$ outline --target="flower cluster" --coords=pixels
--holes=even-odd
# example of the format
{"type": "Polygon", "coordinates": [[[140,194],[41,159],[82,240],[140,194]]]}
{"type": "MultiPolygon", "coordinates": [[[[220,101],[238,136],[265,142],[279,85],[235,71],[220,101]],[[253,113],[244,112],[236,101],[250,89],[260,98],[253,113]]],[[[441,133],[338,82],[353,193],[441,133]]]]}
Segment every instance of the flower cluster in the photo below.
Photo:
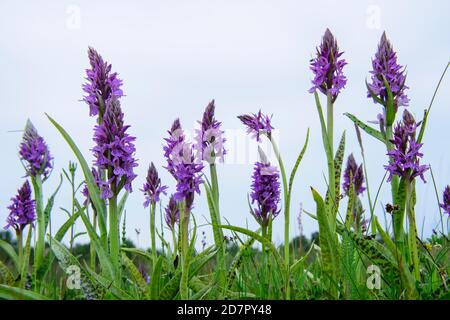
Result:
{"type": "Polygon", "coordinates": [[[368,87],[368,97],[376,97],[375,102],[380,99],[386,108],[388,95],[384,80],[385,78],[392,93],[395,112],[399,106],[408,106],[409,100],[404,91],[409,88],[405,85],[406,77],[403,66],[399,65],[397,62],[397,55],[386,35],[384,31],[378,46],[378,49],[372,62],[371,83],[367,85],[368,87]]]}
{"type": "Polygon", "coordinates": [[[352,153],[347,160],[347,164],[346,168],[344,172],[344,176],[343,189],[348,196],[351,185],[353,186],[353,189],[356,195],[362,194],[365,190],[364,183],[364,177],[362,164],[358,166],[352,153]]]}
{"type": "Polygon", "coordinates": [[[202,121],[199,121],[202,129],[196,130],[197,134],[196,139],[196,148],[199,160],[204,160],[212,164],[214,163],[217,156],[223,163],[226,152],[224,146],[225,138],[223,137],[224,133],[220,128],[221,123],[216,120],[214,116],[215,110],[215,106],[213,99],[206,108],[204,112],[202,121]]]}
{"type": "Polygon", "coordinates": [[[238,116],[238,118],[247,128],[247,133],[252,134],[255,139],[259,142],[261,141],[260,134],[266,134],[270,140],[272,130],[274,129],[270,123],[271,119],[269,116],[262,114],[261,109],[257,114],[253,114],[249,115],[247,114],[238,116]]]}
{"type": "Polygon", "coordinates": [[[18,191],[16,197],[11,199],[12,203],[8,208],[10,210],[10,214],[7,218],[7,224],[5,227],[5,229],[12,227],[17,231],[15,232],[20,232],[24,229],[27,224],[33,224],[36,218],[35,213],[35,202],[31,198],[31,189],[28,179],[18,191]]]}
{"type": "Polygon", "coordinates": [[[50,153],[49,149],[44,140],[37,132],[35,128],[32,123],[28,119],[19,152],[21,160],[26,163],[26,167],[27,175],[33,177],[41,176],[41,174],[44,179],[48,178],[52,168],[52,162],[53,158],[50,153]]]}
{"type": "Polygon", "coordinates": [[[180,148],[183,144],[185,137],[184,133],[181,127],[180,120],[176,119],[173,123],[171,129],[168,131],[169,137],[164,139],[166,141],[166,145],[163,148],[164,152],[164,156],[167,161],[167,166],[165,167],[173,176],[175,171],[175,165],[179,158],[179,156],[182,151],[180,148]]]}
{"type": "Polygon", "coordinates": [[[337,42],[330,30],[327,28],[323,37],[321,45],[317,49],[317,54],[316,58],[312,60],[310,68],[314,74],[314,78],[312,81],[313,87],[308,91],[313,94],[317,88],[319,90],[323,93],[326,94],[330,93],[334,102],[341,90],[345,87],[347,80],[343,72],[343,68],[347,64],[345,60],[340,58],[344,52],[339,52],[337,42]]]}
{"type": "Polygon", "coordinates": [[[443,196],[443,203],[440,204],[440,206],[446,213],[450,215],[450,186],[448,185],[447,185],[444,191],[443,196]]]}
{"type": "Polygon", "coordinates": [[[117,77],[117,73],[111,71],[111,65],[102,59],[95,49],[89,47],[88,53],[91,69],[86,70],[87,78],[86,76],[87,83],[83,84],[82,89],[87,95],[82,99],[89,105],[90,111],[90,116],[103,115],[108,104],[113,97],[119,98],[123,96],[123,92],[121,88],[122,84],[122,80],[117,77]]]}
{"type": "Polygon", "coordinates": [[[390,174],[388,180],[388,182],[392,180],[392,176],[395,175],[399,176],[411,181],[419,175],[425,183],[424,173],[429,169],[429,165],[421,165],[419,160],[424,155],[419,151],[423,144],[417,142],[415,135],[418,125],[412,116],[406,109],[403,114],[403,121],[397,124],[394,130],[394,137],[391,141],[395,148],[387,153],[391,159],[388,165],[383,166],[388,170],[390,174]]]}
{"type": "Polygon", "coordinates": [[[177,202],[172,194],[170,197],[168,206],[165,209],[165,220],[168,227],[172,230],[174,230],[175,224],[179,222],[180,216],[179,208],[177,202]]]}
{"type": "Polygon", "coordinates": [[[204,182],[201,176],[201,172],[204,166],[196,161],[193,150],[194,149],[193,145],[185,141],[185,137],[179,119],[176,119],[168,132],[170,137],[165,139],[167,144],[164,147],[164,154],[167,161],[167,165],[166,169],[170,172],[177,182],[176,189],[177,191],[174,195],[174,199],[178,202],[185,201],[185,203],[187,210],[191,210],[193,205],[194,195],[196,193],[200,194],[200,185],[204,182]]]}
{"type": "Polygon", "coordinates": [[[129,126],[124,125],[122,111],[118,99],[113,99],[108,105],[102,123],[96,126],[93,139],[96,144],[92,150],[95,157],[95,165],[98,167],[99,171],[104,170],[107,174],[107,180],[104,180],[98,175],[97,183],[101,191],[101,197],[104,199],[109,199],[120,192],[123,186],[128,192],[132,192],[132,181],[137,177],[132,168],[138,166],[134,157],[135,149],[134,143],[135,139],[126,132],[129,126]]]}
{"type": "Polygon", "coordinates": [[[144,203],[144,208],[148,207],[150,203],[155,204],[160,200],[160,194],[162,193],[166,195],[166,191],[168,187],[161,184],[161,179],[160,179],[156,168],[152,162],[149,167],[146,180],[141,191],[145,193],[146,199],[144,203]]]}
{"type": "Polygon", "coordinates": [[[278,205],[280,201],[280,186],[278,169],[267,162],[256,162],[254,167],[253,180],[251,187],[252,191],[250,195],[253,205],[256,201],[257,208],[254,209],[254,213],[256,218],[262,226],[267,226],[269,221],[270,214],[275,218],[279,213],[278,205]]]}

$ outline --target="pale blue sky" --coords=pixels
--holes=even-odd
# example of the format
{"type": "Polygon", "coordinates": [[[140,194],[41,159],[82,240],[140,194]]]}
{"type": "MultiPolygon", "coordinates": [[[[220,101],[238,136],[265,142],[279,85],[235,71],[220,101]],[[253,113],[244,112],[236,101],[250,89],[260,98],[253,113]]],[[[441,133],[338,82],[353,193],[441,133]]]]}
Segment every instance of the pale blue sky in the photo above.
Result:
{"type": "MultiPolygon", "coordinates": [[[[349,82],[336,103],[335,136],[347,129],[347,154],[354,151],[357,161],[361,161],[352,123],[341,114],[350,111],[364,120],[373,120],[381,109],[366,98],[365,80],[381,33],[385,29],[398,53],[400,63],[407,65],[410,106],[410,111],[419,118],[429,102],[441,73],[450,57],[450,21],[443,12],[450,12],[450,2],[446,1],[229,1],[0,1],[0,104],[2,112],[0,136],[2,147],[0,196],[0,222],[6,219],[8,202],[22,182],[23,170],[16,155],[22,134],[10,131],[21,130],[29,116],[47,142],[55,158],[55,169],[44,189],[48,197],[59,181],[58,172],[74,158],[64,141],[43,115],[46,111],[65,127],[88,158],[94,120],[88,116],[88,107],[81,102],[84,71],[88,66],[87,46],[94,46],[121,76],[126,97],[121,99],[126,121],[132,126],[130,132],[137,137],[138,176],[127,206],[127,233],[136,242],[135,228],[141,229],[139,246],[149,246],[148,212],[142,208],[143,196],[139,191],[145,178],[148,162],[153,161],[159,167],[163,181],[173,189],[174,181],[163,169],[162,140],[175,117],[180,117],[185,128],[191,130],[211,98],[216,99],[217,117],[228,130],[242,129],[236,115],[261,110],[273,115],[273,125],[278,129],[280,145],[286,167],[291,168],[304,141],[307,128],[311,129],[310,146],[298,172],[292,204],[291,234],[298,235],[296,217],[300,201],[309,212],[316,210],[308,186],[324,191],[325,159],[313,96],[308,93],[311,77],[309,61],[327,26],[334,33],[348,63],[345,71],[349,82]]],[[[450,119],[450,75],[446,76],[434,105],[425,138],[424,161],[433,165],[439,192],[450,182],[450,153],[446,133],[450,119]]],[[[218,167],[220,181],[222,213],[232,224],[254,228],[256,224],[248,213],[246,196],[251,182],[252,164],[224,164],[218,167]]],[[[428,184],[418,183],[417,219],[420,226],[425,221],[424,231],[427,236],[440,220],[431,177],[427,174],[428,184]]],[[[363,134],[367,155],[370,186],[374,195],[384,173],[385,151],[382,145],[363,134]]],[[[66,183],[53,210],[53,229],[63,223],[66,216],[57,208],[70,206],[66,183]]],[[[205,199],[202,195],[195,203],[195,214],[199,223],[204,223],[208,213],[205,199]]],[[[283,237],[283,217],[279,216],[274,223],[274,240],[279,244],[283,237]]],[[[318,228],[315,220],[303,217],[304,232],[308,236],[318,228]]],[[[389,202],[389,188],[384,186],[379,199],[384,203],[389,202]]],[[[212,240],[210,227],[204,227],[209,244],[212,240]]]]}

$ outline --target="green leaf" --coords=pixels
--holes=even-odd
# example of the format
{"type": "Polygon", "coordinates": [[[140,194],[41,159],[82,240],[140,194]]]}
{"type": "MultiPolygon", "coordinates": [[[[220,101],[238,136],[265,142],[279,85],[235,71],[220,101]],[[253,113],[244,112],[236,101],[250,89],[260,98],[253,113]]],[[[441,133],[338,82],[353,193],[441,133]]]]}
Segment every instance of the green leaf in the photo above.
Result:
{"type": "Polygon", "coordinates": [[[19,288],[0,284],[0,298],[8,300],[49,300],[48,298],[35,292],[19,288]]]}
{"type": "Polygon", "coordinates": [[[384,144],[386,143],[385,138],[382,133],[378,130],[371,127],[360,120],[357,117],[350,113],[344,113],[344,115],[354,122],[357,126],[363,130],[368,134],[382,142],[384,144]]]}
{"type": "Polygon", "coordinates": [[[153,271],[150,284],[150,295],[151,299],[155,300],[159,298],[160,288],[160,281],[162,269],[163,256],[159,256],[153,269],[153,271]]]}
{"type": "Polygon", "coordinates": [[[76,221],[79,217],[81,213],[81,212],[85,210],[83,207],[80,212],[80,210],[75,212],[60,228],[57,232],[54,237],[57,241],[62,241],[62,240],[67,232],[70,228],[76,221]]]}
{"type": "Polygon", "coordinates": [[[91,270],[87,264],[85,264],[85,269],[87,273],[88,273],[92,280],[98,283],[99,288],[99,292],[101,292],[102,296],[102,300],[106,294],[111,294],[116,298],[120,300],[131,300],[136,299],[126,292],[114,285],[113,281],[106,278],[96,273],[92,270],[91,270]]]}
{"type": "Polygon", "coordinates": [[[125,206],[125,205],[129,195],[129,192],[125,191],[125,192],[119,202],[118,207],[118,219],[120,222],[125,206]]]}
{"type": "Polygon", "coordinates": [[[339,262],[340,258],[340,252],[338,246],[337,234],[331,231],[330,220],[329,216],[327,214],[324,202],[321,196],[315,189],[311,188],[312,194],[317,207],[317,217],[319,225],[319,238],[322,255],[322,262],[324,271],[330,278],[333,283],[331,283],[331,290],[335,298],[337,298],[337,292],[336,287],[340,264],[339,262]]]}
{"type": "Polygon", "coordinates": [[[83,156],[81,152],[73,140],[67,132],[53,119],[47,114],[46,115],[50,121],[56,128],[67,142],[77,158],[81,166],[88,189],[90,198],[97,212],[99,219],[99,225],[101,242],[105,250],[107,247],[107,233],[105,217],[106,217],[106,207],[104,201],[100,197],[100,192],[95,182],[90,168],[87,162],[83,156]]]}
{"type": "Polygon", "coordinates": [[[392,91],[388,82],[385,76],[383,74],[382,76],[387,95],[386,112],[386,125],[391,127],[395,120],[396,111],[394,105],[394,100],[392,91]]]}
{"type": "Polygon", "coordinates": [[[145,251],[140,249],[134,248],[130,248],[122,247],[121,250],[125,252],[128,252],[134,254],[139,255],[145,258],[150,262],[154,261],[152,259],[151,253],[150,255],[147,251],[145,251]]]}
{"type": "Polygon", "coordinates": [[[100,240],[87,216],[80,210],[81,217],[84,223],[90,238],[90,244],[94,246],[98,256],[100,264],[106,276],[110,279],[115,279],[115,270],[111,258],[104,249],[100,242],[100,240]]]}
{"type": "Polygon", "coordinates": [[[236,277],[236,274],[238,271],[242,262],[244,253],[254,244],[255,240],[255,238],[251,237],[246,240],[246,241],[240,248],[238,252],[234,258],[230,266],[227,277],[227,289],[231,289],[233,283],[236,277]]]}
{"type": "Polygon", "coordinates": [[[48,225],[50,217],[50,214],[53,207],[55,198],[61,187],[63,180],[63,178],[61,174],[60,176],[60,182],[54,193],[52,195],[48,200],[46,206],[44,210],[45,228],[46,230],[48,225]]]}
{"type": "Polygon", "coordinates": [[[289,192],[289,196],[291,195],[292,189],[293,184],[296,173],[300,164],[307,149],[308,144],[309,140],[310,129],[308,127],[307,133],[306,140],[302,149],[297,159],[293,169],[292,170],[289,181],[289,186],[288,188],[289,192]]]}
{"type": "Polygon", "coordinates": [[[64,247],[60,242],[55,239],[51,239],[51,248],[59,263],[63,271],[66,272],[70,268],[74,266],[80,270],[80,282],[82,291],[86,299],[99,299],[102,297],[103,293],[94,282],[90,275],[85,270],[74,256],[70,254],[67,248],[64,247]]]}
{"type": "MultiPolygon", "coordinates": [[[[346,143],[345,135],[345,131],[344,131],[341,138],[339,145],[334,158],[335,185],[335,199],[330,207],[334,208],[333,209],[335,218],[339,208],[340,192],[340,183],[342,168],[343,161],[345,150],[345,141],[346,143]]],[[[330,203],[329,192],[327,192],[325,202],[326,207],[328,207],[330,203]]],[[[334,222],[334,219],[331,221],[334,222]]]]}
{"type": "Polygon", "coordinates": [[[0,239],[0,248],[4,250],[13,263],[16,269],[19,270],[19,266],[20,264],[18,256],[13,247],[9,243],[5,241],[0,239]]]}
{"type": "MultiPolygon", "coordinates": [[[[148,288],[147,284],[143,278],[141,274],[132,261],[128,257],[123,251],[122,254],[122,259],[123,263],[128,271],[133,281],[137,286],[140,292],[146,299],[150,298],[148,294],[148,288]]],[[[154,279],[159,281],[159,278],[154,279]]]]}
{"type": "Polygon", "coordinates": [[[20,264],[21,265],[20,276],[20,288],[24,288],[27,280],[28,271],[29,267],[29,262],[31,247],[31,239],[32,229],[30,224],[29,228],[25,246],[23,251],[23,255],[22,260],[20,264]]]}
{"type": "Polygon", "coordinates": [[[218,227],[225,229],[230,230],[244,234],[253,238],[268,248],[274,257],[279,267],[279,269],[282,273],[283,279],[286,280],[286,275],[285,273],[287,269],[279,253],[273,244],[273,243],[264,237],[256,233],[241,227],[225,225],[222,225],[218,227]]]}
{"type": "Polygon", "coordinates": [[[12,273],[4,263],[0,260],[0,284],[14,285],[14,277],[12,273]]]}

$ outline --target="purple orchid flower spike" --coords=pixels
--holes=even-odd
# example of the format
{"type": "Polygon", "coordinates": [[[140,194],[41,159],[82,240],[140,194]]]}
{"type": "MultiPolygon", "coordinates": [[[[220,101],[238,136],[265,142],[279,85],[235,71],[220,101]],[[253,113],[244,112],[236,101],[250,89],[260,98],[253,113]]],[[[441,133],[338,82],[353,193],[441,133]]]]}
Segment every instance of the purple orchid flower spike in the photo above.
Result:
{"type": "Polygon", "coordinates": [[[185,201],[186,209],[191,210],[193,205],[194,195],[196,193],[200,194],[200,186],[203,182],[202,176],[203,164],[197,162],[194,153],[194,147],[192,144],[185,141],[185,137],[179,119],[176,119],[168,132],[170,137],[165,139],[166,143],[164,147],[164,153],[167,163],[166,169],[170,172],[177,182],[176,189],[177,191],[174,195],[174,199],[178,202],[185,201]]]}
{"type": "Polygon", "coordinates": [[[387,181],[390,182],[392,180],[393,174],[411,181],[418,176],[425,182],[424,173],[429,169],[429,165],[420,165],[420,158],[424,157],[420,150],[423,144],[417,142],[415,135],[416,135],[416,130],[420,123],[416,123],[412,115],[406,110],[403,112],[403,118],[402,122],[398,123],[394,130],[394,137],[391,141],[395,148],[387,153],[391,159],[388,165],[383,166],[390,174],[387,181]]]}
{"type": "Polygon", "coordinates": [[[50,174],[53,166],[52,162],[53,158],[50,153],[49,149],[43,138],[38,133],[32,123],[28,119],[19,152],[20,158],[25,164],[27,175],[33,177],[40,177],[46,180],[50,174]]]}
{"type": "Polygon", "coordinates": [[[443,201],[440,205],[440,206],[444,211],[446,213],[449,215],[450,215],[450,186],[448,185],[447,185],[444,191],[443,196],[443,201]]]}
{"type": "Polygon", "coordinates": [[[172,230],[174,230],[176,222],[177,223],[179,223],[180,215],[178,204],[173,195],[170,196],[170,197],[168,206],[165,209],[165,221],[168,227],[172,230]]]}
{"type": "Polygon", "coordinates": [[[155,204],[160,201],[160,195],[162,194],[166,195],[167,193],[166,191],[168,187],[161,184],[161,180],[155,166],[152,161],[148,170],[146,181],[141,190],[145,194],[146,198],[144,203],[144,207],[147,208],[150,203],[155,204]]]}
{"type": "Polygon", "coordinates": [[[256,203],[256,208],[253,210],[255,217],[263,227],[267,227],[270,219],[270,213],[274,219],[279,214],[280,210],[278,207],[280,200],[280,184],[279,180],[280,176],[278,169],[274,166],[270,165],[265,156],[263,156],[260,162],[255,162],[254,171],[252,177],[253,181],[251,187],[252,192],[251,192],[250,197],[252,201],[252,205],[256,203]]]}
{"type": "Polygon", "coordinates": [[[35,208],[35,203],[31,196],[31,189],[28,179],[19,190],[17,196],[11,199],[12,203],[8,208],[10,212],[7,218],[7,224],[4,229],[11,227],[18,233],[22,232],[23,229],[28,225],[32,225],[36,219],[35,208]]]}
{"type": "Polygon", "coordinates": [[[353,190],[355,190],[356,195],[362,194],[365,190],[364,183],[364,177],[362,164],[358,166],[352,153],[347,160],[347,164],[346,168],[344,172],[344,176],[343,189],[346,195],[350,194],[349,193],[350,187],[353,183],[353,190]]]}
{"type": "Polygon", "coordinates": [[[124,124],[122,111],[118,99],[112,99],[107,106],[105,114],[103,118],[103,122],[95,127],[94,136],[94,141],[96,144],[92,150],[94,154],[95,160],[94,164],[101,170],[107,171],[107,180],[98,179],[97,183],[101,191],[101,197],[104,199],[109,199],[118,194],[123,186],[128,192],[132,192],[132,182],[137,176],[134,172],[134,168],[138,166],[134,157],[135,151],[135,144],[134,146],[135,137],[130,136],[127,132],[129,126],[124,124]]]}
{"type": "Polygon", "coordinates": [[[238,116],[238,118],[247,128],[247,133],[252,135],[259,143],[261,140],[260,136],[263,134],[267,136],[271,140],[271,133],[274,128],[271,124],[271,117],[265,115],[260,111],[256,114],[247,114],[238,116]]]}
{"type": "Polygon", "coordinates": [[[224,156],[226,153],[224,146],[226,140],[224,137],[224,132],[220,129],[221,123],[215,119],[215,102],[213,99],[205,109],[202,121],[198,121],[202,129],[196,130],[197,134],[195,139],[196,141],[196,149],[199,160],[206,161],[211,164],[215,163],[215,158],[219,158],[220,162],[224,162],[224,156]]]}
{"type": "Polygon", "coordinates": [[[394,109],[396,113],[399,106],[408,106],[409,100],[405,92],[408,88],[405,84],[406,76],[404,67],[397,63],[397,53],[395,52],[391,43],[387,38],[386,33],[383,32],[376,54],[372,61],[371,82],[367,84],[368,92],[368,98],[372,97],[375,102],[379,102],[385,106],[387,106],[388,94],[384,79],[385,79],[388,84],[393,97],[394,109]]]}
{"type": "Polygon", "coordinates": [[[106,106],[109,104],[110,100],[114,97],[118,99],[123,96],[123,92],[121,88],[122,84],[122,80],[117,77],[117,73],[111,71],[112,66],[106,62],[96,50],[90,47],[89,46],[88,53],[91,69],[86,69],[86,78],[87,82],[82,86],[83,90],[87,95],[83,97],[83,101],[89,105],[90,111],[90,116],[100,115],[101,118],[106,110],[106,106]]]}
{"type": "Polygon", "coordinates": [[[332,97],[332,101],[334,102],[341,91],[345,86],[347,82],[347,79],[343,72],[343,68],[348,63],[341,57],[344,52],[340,52],[336,40],[330,30],[327,28],[323,37],[321,45],[317,49],[317,56],[312,60],[310,68],[314,74],[314,78],[312,81],[313,87],[308,91],[313,94],[316,89],[326,95],[330,93],[332,97]]]}

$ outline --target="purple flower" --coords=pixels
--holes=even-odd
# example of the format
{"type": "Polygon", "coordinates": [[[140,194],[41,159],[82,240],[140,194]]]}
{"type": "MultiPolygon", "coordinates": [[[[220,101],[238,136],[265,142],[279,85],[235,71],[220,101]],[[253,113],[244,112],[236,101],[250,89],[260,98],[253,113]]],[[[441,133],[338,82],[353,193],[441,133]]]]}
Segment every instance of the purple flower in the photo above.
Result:
{"type": "Polygon", "coordinates": [[[178,209],[178,204],[173,195],[171,195],[170,198],[168,206],[165,209],[165,220],[168,227],[172,230],[174,230],[175,224],[179,222],[180,216],[179,207],[178,209]]]}
{"type": "MultiPolygon", "coordinates": [[[[393,46],[387,38],[384,31],[378,47],[378,49],[372,62],[373,71],[370,71],[372,83],[368,84],[368,97],[374,96],[381,100],[386,108],[388,96],[385,84],[383,78],[384,77],[388,83],[393,96],[395,112],[399,106],[408,106],[409,100],[404,91],[409,88],[405,85],[406,77],[403,66],[402,66],[397,63],[397,55],[393,48],[393,46]]],[[[377,102],[375,98],[373,102],[377,102]]]]}
{"type": "Polygon", "coordinates": [[[47,179],[52,169],[52,162],[53,158],[50,153],[49,149],[44,140],[37,132],[31,121],[28,120],[26,125],[25,130],[19,152],[21,160],[26,163],[25,168],[26,166],[27,175],[32,177],[43,176],[44,180],[47,179]]]}
{"type": "Polygon", "coordinates": [[[271,119],[269,116],[262,114],[261,110],[256,114],[247,115],[242,115],[238,116],[239,120],[247,127],[247,133],[253,135],[259,143],[261,141],[260,136],[262,134],[266,134],[270,138],[272,130],[274,129],[270,123],[271,119]]]}
{"type": "Polygon", "coordinates": [[[269,214],[271,213],[273,217],[276,217],[279,213],[278,205],[280,201],[280,190],[279,173],[277,168],[269,164],[271,163],[256,162],[254,167],[253,180],[251,187],[252,191],[250,195],[253,205],[255,202],[257,206],[254,210],[255,217],[262,226],[267,226],[269,221],[269,214]]]}
{"type": "MultiPolygon", "coordinates": [[[[107,186],[107,183],[101,180],[98,171],[94,168],[91,169],[91,170],[94,181],[99,189],[102,190],[101,186],[105,185],[106,184],[108,192],[109,194],[109,186],[107,186]]],[[[84,197],[85,197],[85,201],[83,203],[84,206],[87,206],[91,201],[91,200],[88,187],[86,183],[84,183],[84,186],[81,192],[84,197]]],[[[107,198],[106,196],[105,199],[107,198]]]]}
{"type": "Polygon", "coordinates": [[[394,149],[388,152],[391,159],[388,165],[384,165],[385,169],[389,171],[390,175],[388,179],[388,183],[392,180],[392,176],[395,175],[399,176],[411,181],[419,175],[425,183],[424,173],[429,169],[429,165],[420,165],[419,161],[423,154],[419,151],[423,144],[421,143],[417,143],[415,135],[418,125],[411,114],[406,109],[403,114],[403,121],[397,124],[394,130],[394,137],[391,141],[394,145],[394,149]]]}
{"type": "Polygon", "coordinates": [[[87,83],[83,84],[83,91],[88,94],[82,99],[90,106],[90,116],[95,116],[98,114],[103,115],[106,107],[114,95],[117,99],[123,96],[123,92],[120,87],[122,86],[122,81],[117,77],[117,73],[111,73],[111,65],[104,61],[100,55],[93,48],[89,47],[88,52],[89,62],[90,60],[91,69],[86,70],[87,78],[86,76],[87,83]]]}
{"type": "Polygon", "coordinates": [[[135,151],[134,143],[135,139],[126,132],[129,126],[124,124],[123,119],[123,114],[118,100],[113,98],[107,106],[105,114],[103,118],[103,122],[95,127],[94,136],[95,147],[92,150],[95,157],[94,163],[98,167],[99,171],[104,170],[107,172],[107,180],[97,179],[97,183],[101,191],[101,195],[102,199],[109,199],[118,194],[123,186],[128,192],[132,192],[132,182],[137,176],[132,169],[138,165],[134,157],[135,151]]]}
{"type": "Polygon", "coordinates": [[[215,107],[213,99],[208,105],[205,110],[202,121],[199,121],[201,128],[200,130],[196,130],[197,134],[196,139],[196,148],[198,156],[200,160],[205,160],[210,163],[213,164],[218,156],[220,161],[224,163],[224,155],[226,154],[226,150],[223,146],[226,140],[223,136],[224,132],[220,129],[221,123],[217,121],[214,117],[215,107]]]}
{"type": "Polygon", "coordinates": [[[354,154],[350,154],[347,160],[347,164],[346,168],[344,172],[344,177],[343,188],[346,195],[349,195],[350,185],[353,184],[353,189],[356,193],[356,195],[362,194],[365,190],[364,183],[364,177],[362,164],[358,166],[353,155],[354,154]]]}
{"type": "Polygon", "coordinates": [[[35,202],[31,198],[31,189],[28,179],[18,191],[16,197],[11,199],[12,203],[8,208],[10,210],[10,214],[7,218],[7,225],[3,228],[6,229],[12,227],[17,231],[15,232],[20,232],[24,229],[26,225],[30,224],[32,225],[36,218],[35,213],[35,202]]]}
{"type": "Polygon", "coordinates": [[[200,163],[196,163],[193,151],[193,145],[185,141],[185,137],[179,121],[177,118],[172,126],[171,130],[168,131],[170,137],[165,139],[167,144],[164,148],[164,153],[168,164],[166,168],[173,176],[177,182],[176,189],[177,191],[174,195],[174,199],[178,202],[185,201],[186,209],[191,211],[195,193],[200,194],[200,186],[203,181],[201,177],[201,172],[204,166],[200,163]]]}
{"type": "Polygon", "coordinates": [[[182,142],[186,139],[180,123],[179,119],[176,119],[173,123],[171,129],[168,131],[169,137],[164,139],[167,144],[163,148],[164,152],[164,156],[167,161],[167,165],[165,168],[174,176],[175,163],[179,157],[181,152],[180,148],[182,148],[182,142]]]}
{"type": "Polygon", "coordinates": [[[444,191],[443,196],[443,203],[440,204],[440,206],[446,213],[450,215],[450,186],[448,185],[447,185],[444,191]]]}
{"type": "Polygon", "coordinates": [[[313,87],[308,91],[313,94],[317,88],[319,90],[325,94],[331,93],[333,101],[335,101],[339,93],[345,87],[347,80],[343,72],[343,68],[347,64],[345,60],[340,58],[344,52],[339,52],[337,42],[330,30],[327,28],[323,37],[321,45],[317,49],[317,54],[316,58],[312,60],[310,68],[314,74],[314,78],[312,81],[313,87]]]}
{"type": "Polygon", "coordinates": [[[169,187],[161,185],[161,179],[159,178],[157,170],[152,161],[148,170],[146,181],[141,191],[145,193],[146,199],[143,205],[146,209],[150,203],[155,204],[160,200],[160,194],[162,193],[166,195],[166,189],[169,187]]]}

